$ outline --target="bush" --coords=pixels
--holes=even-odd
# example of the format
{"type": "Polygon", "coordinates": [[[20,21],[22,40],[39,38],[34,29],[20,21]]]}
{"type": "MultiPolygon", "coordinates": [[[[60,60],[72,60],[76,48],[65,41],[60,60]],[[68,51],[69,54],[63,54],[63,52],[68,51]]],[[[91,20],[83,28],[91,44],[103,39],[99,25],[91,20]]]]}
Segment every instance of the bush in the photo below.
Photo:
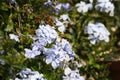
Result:
{"type": "Polygon", "coordinates": [[[0,7],[0,69],[1,67],[0,74],[0,80],[13,80],[11,79],[20,80],[59,80],[110,80],[111,78],[109,74],[109,63],[104,65],[103,61],[113,61],[119,59],[120,45],[119,34],[120,34],[119,27],[120,29],[119,18],[119,12],[120,10],[119,1],[99,0],[41,0],[25,0],[27,1],[19,0],[1,0],[0,7]]]}

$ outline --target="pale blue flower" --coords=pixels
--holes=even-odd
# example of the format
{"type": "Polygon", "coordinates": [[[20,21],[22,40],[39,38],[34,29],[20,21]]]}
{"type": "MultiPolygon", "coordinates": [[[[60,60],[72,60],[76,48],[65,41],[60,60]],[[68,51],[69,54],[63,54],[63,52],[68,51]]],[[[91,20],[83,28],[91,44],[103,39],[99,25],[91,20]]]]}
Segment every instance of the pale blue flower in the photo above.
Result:
{"type": "Polygon", "coordinates": [[[50,0],[46,0],[48,1],[43,4],[45,5],[52,5],[52,1],[50,0]]]}
{"type": "Polygon", "coordinates": [[[56,10],[60,11],[62,8],[62,4],[60,3],[58,3],[55,7],[56,10]]]}
{"type": "Polygon", "coordinates": [[[15,40],[15,41],[20,42],[19,37],[18,35],[13,34],[9,34],[10,39],[15,40]]]}
{"type": "Polygon", "coordinates": [[[53,12],[57,15],[60,11],[65,10],[66,11],[70,11],[71,9],[70,8],[70,4],[68,3],[60,3],[56,1],[53,1],[49,0],[43,4],[48,6],[49,5],[51,9],[52,7],[52,12],[53,12]]]}
{"type": "Polygon", "coordinates": [[[70,45],[66,40],[61,40],[63,41],[58,42],[60,41],[56,42],[55,46],[54,44],[53,47],[46,50],[44,53],[46,56],[45,60],[47,61],[44,61],[48,64],[51,64],[54,69],[55,69],[60,66],[61,66],[65,65],[61,63],[65,62],[63,61],[68,62],[71,60],[73,60],[75,55],[73,51],[72,50],[71,46],[70,45]]]}
{"type": "Polygon", "coordinates": [[[66,27],[69,25],[67,24],[72,22],[71,21],[68,15],[69,14],[64,14],[59,16],[61,17],[58,19],[59,18],[55,18],[55,24],[58,28],[58,32],[59,30],[62,34],[66,31],[66,27]]]}
{"type": "Polygon", "coordinates": [[[43,41],[44,44],[43,45],[47,44],[45,43],[50,44],[55,41],[55,40],[58,36],[57,32],[53,29],[55,28],[51,28],[53,27],[49,25],[39,25],[39,27],[36,31],[36,33],[35,40],[39,40],[41,43],[43,41]]]}
{"type": "Polygon", "coordinates": [[[104,40],[105,42],[109,42],[109,37],[110,33],[109,32],[105,27],[105,25],[101,23],[97,23],[93,24],[94,23],[89,23],[87,27],[86,25],[85,32],[87,32],[89,35],[88,39],[90,39],[90,41],[92,44],[96,44],[94,43],[101,41],[99,40],[104,40]]]}
{"type": "Polygon", "coordinates": [[[63,76],[63,80],[84,80],[86,79],[82,76],[80,76],[79,71],[78,69],[74,70],[72,70],[68,67],[66,67],[64,71],[65,76],[63,76]]]}
{"type": "Polygon", "coordinates": [[[63,34],[64,33],[66,29],[65,26],[61,25],[63,26],[58,27],[58,31],[59,31],[63,34]]]}
{"type": "Polygon", "coordinates": [[[31,71],[31,69],[27,68],[23,70],[16,74],[16,76],[15,80],[47,80],[43,78],[43,74],[41,74],[37,71],[31,71]],[[18,78],[18,76],[19,76],[19,77],[18,78]]]}
{"type": "Polygon", "coordinates": [[[55,2],[54,5],[50,5],[54,7],[52,7],[53,9],[53,11],[57,16],[62,9],[62,3],[55,2]]]}
{"type": "Polygon", "coordinates": [[[38,29],[36,31],[36,36],[33,38],[34,42],[32,45],[32,50],[30,49],[25,48],[25,57],[28,58],[36,58],[34,57],[40,55],[40,53],[45,51],[45,46],[52,43],[57,39],[58,35],[56,31],[53,29],[55,28],[53,28],[49,25],[40,25],[38,29]]]}
{"type": "Polygon", "coordinates": [[[69,3],[65,3],[67,4],[62,4],[62,8],[66,11],[70,11],[71,10],[70,5],[69,3]]]}
{"type": "Polygon", "coordinates": [[[45,47],[44,46],[46,45],[45,41],[41,39],[41,41],[37,41],[32,44],[32,47],[36,46],[37,47],[39,51],[44,51],[45,47]]]}
{"type": "Polygon", "coordinates": [[[74,50],[73,52],[72,47],[69,42],[65,39],[60,39],[62,40],[57,40],[56,43],[57,46],[63,49],[64,52],[65,50],[65,53],[69,55],[70,60],[73,60],[75,55],[74,50]]]}
{"type": "Polygon", "coordinates": [[[63,53],[65,53],[60,50],[58,50],[60,49],[56,47],[58,46],[52,46],[54,47],[47,50],[46,51],[45,53],[46,57],[46,63],[49,64],[51,63],[52,67],[55,69],[59,66],[60,66],[62,61],[61,58],[61,54],[63,53]]]}
{"type": "Polygon", "coordinates": [[[55,19],[55,25],[61,27],[59,26],[64,26],[64,23],[62,22],[56,18],[55,19]]]}
{"type": "Polygon", "coordinates": [[[59,19],[64,21],[68,21],[66,20],[70,21],[70,19],[68,15],[69,14],[64,14],[59,16],[61,17],[59,19]]]}
{"type": "Polygon", "coordinates": [[[61,44],[63,50],[68,54],[69,54],[70,58],[73,59],[75,55],[74,51],[72,50],[72,46],[70,44],[66,39],[62,39],[61,44]]]}
{"type": "Polygon", "coordinates": [[[54,0],[54,2],[50,0],[49,0],[43,4],[51,7],[49,8],[52,8],[52,11],[56,14],[60,13],[59,12],[62,8],[62,4],[57,2],[58,1],[55,2],[54,0]]]}
{"type": "Polygon", "coordinates": [[[61,31],[59,32],[64,33],[66,29],[66,28],[63,22],[59,21],[56,17],[55,22],[56,26],[58,27],[58,31],[61,31]]]}
{"type": "Polygon", "coordinates": [[[89,12],[87,11],[92,9],[92,4],[90,3],[88,4],[82,1],[81,2],[76,4],[75,6],[77,7],[77,11],[80,13],[85,14],[83,13],[89,12]]]}
{"type": "Polygon", "coordinates": [[[95,5],[96,10],[101,10],[99,11],[109,13],[110,16],[114,16],[114,8],[115,8],[113,3],[112,3],[108,0],[98,0],[96,6],[95,5]]]}
{"type": "Polygon", "coordinates": [[[25,49],[25,57],[28,58],[36,58],[34,57],[40,55],[41,51],[40,53],[39,48],[38,46],[33,46],[32,49],[33,50],[25,48],[24,51],[25,49]]]}
{"type": "Polygon", "coordinates": [[[68,3],[65,4],[61,3],[56,3],[55,8],[55,13],[57,14],[60,13],[58,12],[62,10],[69,11],[70,11],[70,4],[68,3]]]}

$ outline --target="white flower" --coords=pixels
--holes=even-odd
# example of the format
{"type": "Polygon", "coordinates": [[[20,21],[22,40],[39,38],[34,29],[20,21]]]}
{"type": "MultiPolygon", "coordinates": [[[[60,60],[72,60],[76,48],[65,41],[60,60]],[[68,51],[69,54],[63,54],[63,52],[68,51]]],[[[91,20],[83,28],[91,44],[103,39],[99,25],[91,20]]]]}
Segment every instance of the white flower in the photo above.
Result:
{"type": "Polygon", "coordinates": [[[83,14],[87,12],[89,12],[87,11],[92,9],[92,4],[86,4],[85,2],[81,1],[81,2],[76,4],[75,6],[77,7],[77,11],[83,14]]]}
{"type": "Polygon", "coordinates": [[[20,37],[14,34],[9,34],[10,39],[12,39],[18,42],[20,42],[19,38],[20,37]]]}
{"type": "Polygon", "coordinates": [[[113,3],[112,3],[108,0],[98,0],[96,6],[95,5],[96,10],[101,10],[99,11],[109,13],[110,16],[114,16],[114,8],[115,8],[113,3]]]}
{"type": "Polygon", "coordinates": [[[109,31],[105,28],[104,24],[100,23],[94,23],[96,24],[90,23],[89,23],[87,27],[86,25],[85,32],[87,32],[89,35],[88,39],[90,39],[90,41],[92,44],[96,44],[94,43],[101,41],[99,40],[104,40],[105,42],[109,42],[109,35],[110,35],[109,31]]]}

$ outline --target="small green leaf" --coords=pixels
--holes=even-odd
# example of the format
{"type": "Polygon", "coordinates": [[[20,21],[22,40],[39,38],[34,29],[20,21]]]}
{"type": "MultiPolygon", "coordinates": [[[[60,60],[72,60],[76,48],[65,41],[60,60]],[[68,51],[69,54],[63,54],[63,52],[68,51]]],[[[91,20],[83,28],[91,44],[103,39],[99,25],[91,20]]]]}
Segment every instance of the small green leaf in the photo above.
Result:
{"type": "Polygon", "coordinates": [[[89,64],[94,64],[95,62],[95,61],[94,57],[90,54],[87,55],[89,59],[89,64]]]}
{"type": "Polygon", "coordinates": [[[12,14],[10,14],[7,26],[5,30],[6,31],[10,32],[13,28],[14,26],[14,24],[12,20],[12,14]]]}
{"type": "Polygon", "coordinates": [[[1,10],[7,11],[8,9],[7,4],[3,3],[2,3],[0,7],[1,10]]]}

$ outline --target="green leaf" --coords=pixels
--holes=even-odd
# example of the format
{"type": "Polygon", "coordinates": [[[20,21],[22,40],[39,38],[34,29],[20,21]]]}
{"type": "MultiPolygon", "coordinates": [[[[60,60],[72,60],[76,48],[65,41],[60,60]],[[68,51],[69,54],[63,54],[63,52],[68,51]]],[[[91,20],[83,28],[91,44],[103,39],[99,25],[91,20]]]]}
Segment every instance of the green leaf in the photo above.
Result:
{"type": "Polygon", "coordinates": [[[12,20],[12,14],[10,14],[7,26],[5,30],[5,31],[9,32],[12,31],[12,30],[14,26],[14,24],[12,20]]]}
{"type": "Polygon", "coordinates": [[[98,69],[100,69],[100,65],[98,64],[94,64],[93,66],[98,69]]]}
{"type": "Polygon", "coordinates": [[[88,63],[91,65],[95,63],[95,59],[94,58],[91,54],[87,54],[89,61],[88,63]]]}
{"type": "Polygon", "coordinates": [[[6,4],[2,2],[1,6],[0,7],[1,10],[8,11],[8,9],[7,4],[6,4]]]}

